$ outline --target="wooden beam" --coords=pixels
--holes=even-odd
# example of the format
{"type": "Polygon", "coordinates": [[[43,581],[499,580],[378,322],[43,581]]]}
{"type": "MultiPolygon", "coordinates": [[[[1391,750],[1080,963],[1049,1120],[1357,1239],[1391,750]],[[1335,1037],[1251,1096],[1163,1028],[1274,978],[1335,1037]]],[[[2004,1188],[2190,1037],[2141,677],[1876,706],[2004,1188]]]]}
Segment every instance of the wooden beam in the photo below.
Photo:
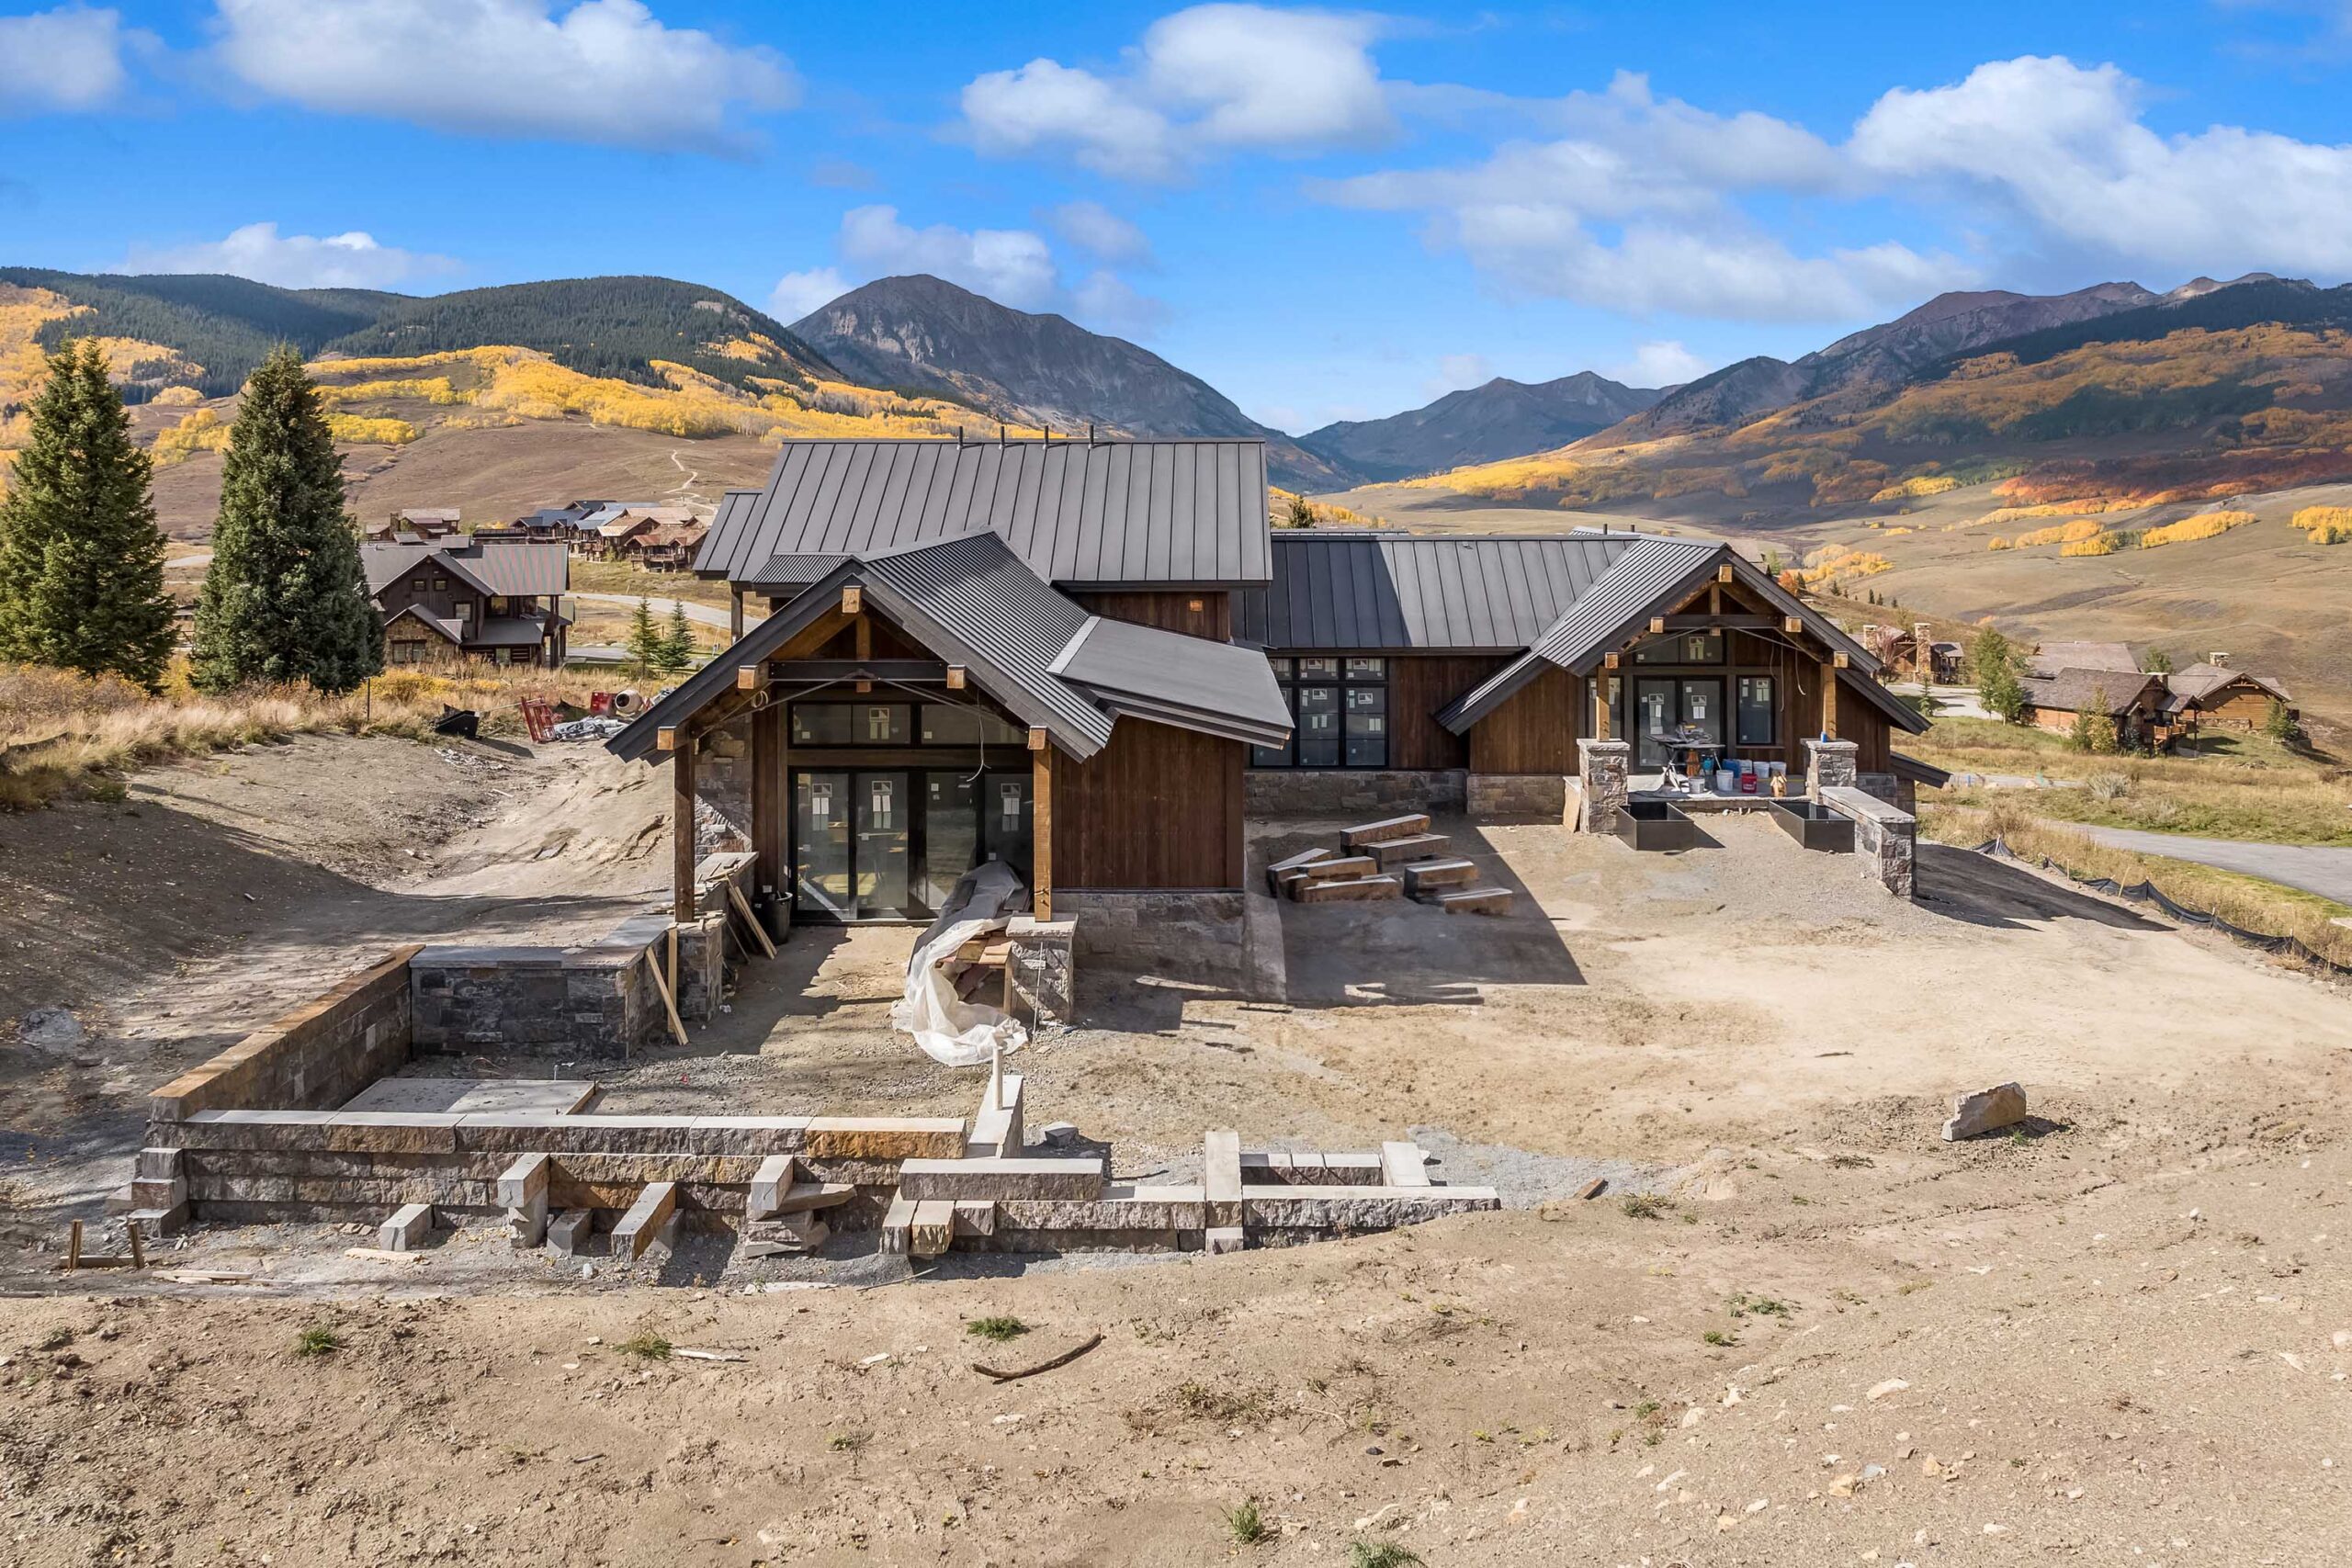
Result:
{"type": "Polygon", "coordinates": [[[778,685],[792,686],[830,684],[854,679],[867,679],[899,684],[944,684],[948,678],[947,667],[936,660],[880,659],[876,660],[809,659],[785,661],[774,670],[773,679],[778,685]]]}
{"type": "Polygon", "coordinates": [[[1604,658],[1604,668],[1610,671],[1616,671],[1621,667],[1622,655],[1618,652],[1612,651],[1606,654],[1604,658]]]}
{"type": "Polygon", "coordinates": [[[733,589],[730,593],[730,633],[732,640],[741,640],[745,629],[745,596],[741,589],[733,589]]]}
{"type": "Polygon", "coordinates": [[[1728,561],[1718,565],[1716,581],[1721,584],[1731,584],[1735,580],[1733,566],[1728,561]]]}
{"type": "Polygon", "coordinates": [[[1804,628],[1804,623],[1801,617],[1794,615],[1782,617],[1781,629],[1785,634],[1792,636],[1801,635],[1804,628]]]}
{"type": "Polygon", "coordinates": [[[1029,750],[1041,753],[1048,750],[1048,731],[1043,727],[1033,727],[1028,729],[1026,744],[1029,750]]]}
{"type": "Polygon", "coordinates": [[[1843,651],[1837,651],[1834,655],[1834,666],[1840,671],[1849,668],[1849,655],[1843,651]]]}
{"type": "MultiPolygon", "coordinates": [[[[1591,682],[1593,696],[1593,738],[1601,740],[1611,739],[1611,711],[1608,697],[1608,682],[1606,677],[1596,677],[1591,682]]],[[[1614,668],[1617,656],[1611,653],[1609,658],[1611,667],[1614,668]]]]}
{"type": "Polygon", "coordinates": [[[1053,919],[1053,821],[1052,813],[1053,749],[1043,742],[1046,733],[1041,728],[1030,730],[1033,753],[1032,880],[1034,918],[1044,922],[1053,919]]]}
{"type": "Polygon", "coordinates": [[[861,660],[870,660],[873,656],[872,620],[860,613],[854,622],[854,657],[861,660]]]}
{"type": "Polygon", "coordinates": [[[1759,630],[1770,629],[1774,623],[1769,615],[1732,614],[1709,614],[1705,615],[1674,615],[1665,617],[1668,631],[1689,630],[1723,630],[1729,629],[1759,630]]]}
{"type": "Polygon", "coordinates": [[[1649,624],[1649,629],[1652,635],[1662,634],[1666,628],[1666,618],[1661,615],[1651,617],[1649,624]]]}
{"type": "Polygon", "coordinates": [[[841,611],[844,615],[854,616],[862,614],[862,588],[855,584],[842,587],[841,594],[841,611]]]}
{"type": "Polygon", "coordinates": [[[778,910],[777,919],[787,920],[788,902],[777,896],[786,886],[785,878],[787,836],[786,815],[789,784],[783,723],[785,707],[782,702],[772,702],[751,718],[752,848],[757,857],[754,886],[759,890],[762,904],[778,910]]]}
{"type": "Polygon", "coordinates": [[[666,752],[673,752],[678,749],[680,742],[680,733],[678,728],[673,726],[663,726],[657,729],[657,746],[660,750],[666,752]]]}
{"type": "Polygon", "coordinates": [[[693,738],[687,737],[673,751],[673,918],[679,924],[691,923],[695,918],[695,752],[693,738]]]}
{"type": "Polygon", "coordinates": [[[965,667],[958,665],[949,665],[946,671],[945,682],[947,689],[954,691],[965,690],[967,680],[967,672],[965,667]]]}
{"type": "Polygon", "coordinates": [[[738,666],[736,687],[741,691],[756,693],[767,685],[769,678],[769,668],[764,662],[738,666]]]}
{"type": "Polygon", "coordinates": [[[1837,665],[1825,661],[1818,667],[1822,682],[1822,713],[1821,732],[1830,739],[1838,739],[1837,687],[1838,683],[1837,665]]]}

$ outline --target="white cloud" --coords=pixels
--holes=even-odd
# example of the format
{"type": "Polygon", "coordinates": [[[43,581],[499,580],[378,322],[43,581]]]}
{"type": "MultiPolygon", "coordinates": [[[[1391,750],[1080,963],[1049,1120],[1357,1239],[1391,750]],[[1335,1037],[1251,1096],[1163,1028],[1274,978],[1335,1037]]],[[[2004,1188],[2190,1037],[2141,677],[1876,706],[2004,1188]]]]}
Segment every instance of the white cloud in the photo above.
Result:
{"type": "Polygon", "coordinates": [[[115,270],[133,274],[224,273],[285,288],[390,288],[418,278],[455,272],[459,264],[447,256],[382,245],[368,233],[356,231],[334,236],[281,235],[276,222],[259,222],[240,227],[220,241],[163,247],[134,245],[115,270]]]}
{"type": "Polygon", "coordinates": [[[849,291],[852,286],[837,267],[822,266],[786,274],[775,285],[769,299],[770,313],[786,323],[795,322],[849,291]]]}
{"type": "Polygon", "coordinates": [[[76,4],[24,16],[0,17],[0,115],[26,115],[55,110],[88,110],[118,98],[129,80],[122,56],[128,47],[147,36],[123,28],[119,13],[111,9],[94,9],[76,4]]]}
{"type": "Polygon", "coordinates": [[[1641,343],[1628,359],[1602,369],[1601,374],[1626,386],[1637,388],[1660,388],[1688,383],[1714,367],[1679,341],[1658,340],[1641,343]]]}
{"type": "Polygon", "coordinates": [[[1370,46],[1381,30],[1377,17],[1214,3],[1178,11],[1152,24],[1115,73],[1104,74],[1041,57],[1013,70],[983,73],[961,94],[962,132],[980,152],[993,155],[1066,152],[1085,167],[1124,178],[1160,181],[1179,177],[1193,162],[1216,151],[1244,149],[1285,154],[1375,143],[1394,134],[1395,121],[1370,46]]]}
{"type": "Polygon", "coordinates": [[[766,48],[730,48],[704,31],[666,27],[639,0],[588,0],[560,7],[552,0],[218,0],[216,60],[247,87],[312,109],[407,120],[432,129],[663,149],[736,150],[747,144],[731,111],[784,109],[797,101],[798,85],[786,61],[766,48]]]}
{"type": "Polygon", "coordinates": [[[1034,231],[1019,230],[960,230],[944,223],[915,230],[900,221],[896,208],[875,204],[845,212],[838,243],[842,259],[864,276],[925,272],[1023,310],[1049,308],[1059,291],[1058,274],[1046,242],[1034,231]]]}
{"type": "Polygon", "coordinates": [[[1056,207],[1047,216],[1056,231],[1066,240],[1107,263],[1147,264],[1153,254],[1149,240],[1136,225],[1094,201],[1080,200],[1056,207]]]}
{"type": "Polygon", "coordinates": [[[1457,353],[1441,356],[1435,374],[1425,381],[1423,390],[1432,399],[1453,391],[1479,386],[1493,378],[1495,373],[1491,363],[1485,355],[1476,353],[1457,353]]]}
{"type": "Polygon", "coordinates": [[[886,276],[930,274],[1019,310],[1062,312],[1096,330],[1125,335],[1149,335],[1165,321],[1166,308],[1108,268],[1096,268],[1070,284],[1045,237],[1030,230],[963,229],[943,223],[918,228],[903,222],[896,207],[872,204],[845,211],[836,241],[841,263],[788,273],[777,282],[770,299],[774,312],[786,321],[795,320],[865,281],[886,276]]]}
{"type": "Polygon", "coordinates": [[[2216,125],[2194,134],[2162,136],[2141,121],[2143,85],[2111,64],[2086,68],[2059,57],[2028,57],[1980,65],[1958,85],[1889,91],[1857,124],[1849,148],[1857,165],[1890,182],[1923,179],[1955,182],[2005,208],[2030,236],[2069,250],[2153,265],[2220,274],[2259,268],[2352,273],[2352,145],[2316,144],[2245,128],[2216,125]]]}

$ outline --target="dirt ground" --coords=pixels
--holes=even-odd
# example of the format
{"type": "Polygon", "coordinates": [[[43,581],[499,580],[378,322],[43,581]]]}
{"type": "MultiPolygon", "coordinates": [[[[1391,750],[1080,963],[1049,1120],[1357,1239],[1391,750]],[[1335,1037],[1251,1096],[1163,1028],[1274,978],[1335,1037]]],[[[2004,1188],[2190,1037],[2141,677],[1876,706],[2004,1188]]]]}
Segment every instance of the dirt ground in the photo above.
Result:
{"type": "MultiPolygon", "coordinates": [[[[407,742],[311,741],[142,776],[127,801],[0,820],[0,1004],[79,1006],[93,1039],[61,1060],[0,1045],[0,1538],[23,1562],[1346,1563],[1351,1542],[1386,1542],[1449,1565],[2333,1562],[2350,1526],[2347,997],[2224,944],[1961,852],[1924,848],[1917,905],[1893,904],[1844,858],[1808,856],[1760,821],[1709,822],[1709,846],[1653,858],[1538,825],[1439,826],[1525,896],[1503,920],[1400,907],[1261,905],[1251,920],[1282,999],[1235,997],[1163,977],[1080,975],[1088,1022],[1026,1055],[1031,1113],[1112,1141],[1119,1176],[1194,1168],[1204,1128],[1338,1148],[1410,1133],[1442,1158],[1442,1179],[1494,1182],[1508,1208],[1374,1238],[1215,1258],[951,1261],[910,1280],[855,1256],[781,1270],[697,1254],[653,1285],[510,1255],[477,1226],[401,1265],[344,1259],[340,1235],[199,1230],[175,1264],[243,1258],[258,1286],[49,1276],[58,1222],[121,1178],[141,1088],[404,935],[597,927],[657,887],[664,862],[653,779],[579,752],[456,763],[407,742]],[[2020,1078],[2038,1115],[2024,1136],[1951,1145],[1935,1136],[1952,1091],[2020,1078]],[[970,1363],[1019,1368],[1099,1331],[1102,1344],[1060,1370],[997,1384],[970,1363]],[[630,1355],[640,1334],[741,1360],[630,1355]],[[1002,1347],[964,1332],[991,1314],[1030,1325],[1002,1347]],[[1267,1536],[1239,1544],[1227,1515],[1249,1498],[1267,1536]],[[296,1335],[317,1326],[338,1347],[300,1357],[296,1335]],[[1594,1173],[1613,1182],[1598,1201],[1566,1196],[1594,1173]]],[[[693,1043],[595,1074],[614,1108],[967,1112],[979,1088],[887,1032],[907,933],[800,931],[693,1043]]],[[[1260,825],[1255,862],[1328,835],[1329,824],[1260,825]]]]}

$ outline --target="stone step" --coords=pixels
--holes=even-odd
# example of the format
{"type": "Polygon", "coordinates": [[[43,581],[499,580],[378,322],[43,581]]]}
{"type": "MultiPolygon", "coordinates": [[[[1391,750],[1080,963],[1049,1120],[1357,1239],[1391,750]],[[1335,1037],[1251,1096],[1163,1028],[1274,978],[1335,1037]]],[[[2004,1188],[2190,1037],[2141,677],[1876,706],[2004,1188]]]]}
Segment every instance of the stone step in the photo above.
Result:
{"type": "Polygon", "coordinates": [[[821,1246],[831,1234],[827,1222],[817,1213],[801,1212],[746,1222],[741,1233],[749,1257],[813,1251],[821,1246]]]}
{"type": "Polygon", "coordinates": [[[1332,852],[1325,848],[1316,847],[1273,863],[1267,867],[1268,889],[1277,897],[1283,896],[1287,882],[1304,877],[1304,867],[1332,857],[1332,852]]]}
{"type": "Polygon", "coordinates": [[[1312,882],[1300,886],[1295,896],[1301,903],[1388,900],[1401,897],[1403,884],[1398,876],[1385,874],[1334,881],[1312,882]]]}
{"type": "Polygon", "coordinates": [[[1372,875],[1378,868],[1375,860],[1368,853],[1328,858],[1296,869],[1303,873],[1308,882],[1317,882],[1372,875]]]}
{"type": "Polygon", "coordinates": [[[1446,855],[1450,848],[1448,836],[1430,833],[1384,841],[1368,846],[1369,852],[1381,869],[1386,870],[1400,864],[1431,860],[1446,855]]]}
{"type": "Polygon", "coordinates": [[[1466,886],[1477,877],[1477,864],[1466,859],[1448,859],[1414,863],[1405,867],[1403,873],[1407,892],[1417,898],[1440,890],[1466,886]]]}
{"type": "Polygon", "coordinates": [[[1506,887],[1485,887],[1445,892],[1436,896],[1434,902],[1446,914],[1477,914],[1494,916],[1508,914],[1513,906],[1514,892],[1506,887]]]}
{"type": "Polygon", "coordinates": [[[1342,844],[1348,849],[1360,849],[1374,844],[1425,834],[1430,830],[1430,819],[1427,813],[1414,813],[1349,828],[1342,832],[1342,844]]]}

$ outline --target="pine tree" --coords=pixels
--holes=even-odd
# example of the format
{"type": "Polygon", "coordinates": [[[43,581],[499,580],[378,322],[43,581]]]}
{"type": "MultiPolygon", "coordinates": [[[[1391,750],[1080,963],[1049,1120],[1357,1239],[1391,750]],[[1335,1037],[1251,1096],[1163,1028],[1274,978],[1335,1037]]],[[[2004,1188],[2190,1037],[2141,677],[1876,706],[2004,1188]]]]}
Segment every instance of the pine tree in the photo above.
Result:
{"type": "Polygon", "coordinates": [[[368,592],[355,525],[346,511],[339,463],[318,397],[295,350],[281,346],[247,382],[223,463],[221,501],[211,561],[197,608],[193,679],[204,690],[216,691],[250,682],[305,682],[330,694],[349,690],[382,670],[383,633],[368,592]]]}
{"type": "Polygon", "coordinates": [[[2016,652],[2005,636],[1988,625],[1980,631],[1971,646],[1970,661],[1975,676],[1981,706],[1993,716],[2010,723],[2021,722],[2026,705],[2025,692],[2018,675],[2016,652]]]}
{"type": "Polygon", "coordinates": [[[2150,673],[2169,675],[2174,670],[2174,661],[2169,653],[2160,648],[2151,650],[2143,661],[2143,671],[2150,673]]]}
{"type": "Polygon", "coordinates": [[[61,666],[94,674],[116,672],[150,691],[157,689],[176,640],[173,606],[163,587],[164,547],[151,497],[152,460],[131,440],[130,420],[96,343],[84,339],[48,359],[45,384],[31,404],[29,442],[17,455],[0,511],[0,658],[61,666]]]}
{"type": "Polygon", "coordinates": [[[2111,754],[2119,750],[2120,741],[2117,725],[2108,711],[2108,698],[2105,686],[2094,686],[2089,704],[2077,713],[2070,741],[2075,750],[2090,754],[2111,754]]]}
{"type": "Polygon", "coordinates": [[[623,644],[632,673],[639,679],[648,678],[662,671],[665,652],[663,637],[655,624],[647,600],[639,597],[632,613],[631,626],[623,644]]]}
{"type": "Polygon", "coordinates": [[[693,666],[695,650],[694,635],[682,601],[673,599],[666,628],[660,640],[661,671],[666,675],[683,672],[693,666]]]}

